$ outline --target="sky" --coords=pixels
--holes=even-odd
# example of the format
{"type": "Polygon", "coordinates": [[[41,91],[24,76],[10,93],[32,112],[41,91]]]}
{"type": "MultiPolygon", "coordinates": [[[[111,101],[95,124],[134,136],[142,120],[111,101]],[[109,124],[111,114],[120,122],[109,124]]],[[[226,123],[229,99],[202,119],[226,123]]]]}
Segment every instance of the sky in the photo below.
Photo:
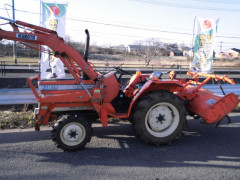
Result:
{"type": "MultiPolygon", "coordinates": [[[[67,10],[66,31],[67,36],[72,40],[78,42],[85,42],[85,35],[84,30],[88,28],[91,38],[91,44],[105,46],[109,46],[135,44],[140,41],[146,41],[150,39],[154,39],[166,43],[173,43],[184,44],[191,47],[192,45],[194,22],[195,17],[204,18],[211,18],[215,20],[220,19],[218,26],[218,31],[215,43],[215,51],[226,50],[232,48],[240,48],[240,0],[180,0],[182,1],[174,0],[67,0],[63,1],[46,1],[49,2],[68,2],[67,10]]],[[[38,25],[40,24],[40,0],[15,0],[15,19],[38,25]]],[[[0,0],[0,16],[12,18],[12,14],[11,10],[6,11],[5,8],[11,8],[12,0],[0,0]]]]}

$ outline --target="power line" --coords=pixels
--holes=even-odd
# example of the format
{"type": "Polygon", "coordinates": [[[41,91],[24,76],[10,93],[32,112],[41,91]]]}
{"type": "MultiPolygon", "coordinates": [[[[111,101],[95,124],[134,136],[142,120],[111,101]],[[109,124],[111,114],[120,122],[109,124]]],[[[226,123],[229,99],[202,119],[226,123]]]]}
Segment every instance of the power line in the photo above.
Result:
{"type": "MultiPolygon", "coordinates": [[[[94,21],[90,20],[85,20],[73,18],[67,18],[65,19],[74,20],[81,21],[85,22],[90,23],[100,24],[107,25],[109,24],[114,26],[118,26],[118,25],[110,23],[107,23],[97,22],[93,20],[94,21]]],[[[38,15],[40,15],[40,13],[39,13],[28,11],[23,10],[15,9],[15,11],[26,13],[38,15]]],[[[177,29],[182,30],[192,30],[189,28],[190,29],[185,28],[177,28],[177,29]]],[[[158,26],[159,28],[168,29],[170,28],[164,27],[160,27],[158,26]]],[[[8,9],[0,8],[0,10],[11,10],[9,9],[8,9]]],[[[136,25],[143,26],[143,24],[133,24],[136,25]]],[[[147,25],[150,27],[157,27],[157,26],[153,26],[149,25],[151,26],[147,25]]],[[[171,29],[176,29],[176,28],[175,27],[171,27],[171,29]]],[[[146,26],[145,24],[144,26],[146,26]]]]}
{"type": "Polygon", "coordinates": [[[205,7],[203,6],[196,6],[184,4],[180,4],[167,2],[158,1],[148,0],[130,0],[133,1],[141,3],[152,4],[165,6],[174,7],[182,8],[193,9],[207,10],[214,11],[227,11],[236,12],[240,12],[239,9],[222,8],[205,7]]]}
{"type": "MultiPolygon", "coordinates": [[[[141,38],[157,39],[162,40],[160,39],[167,40],[176,40],[172,38],[168,38],[154,37],[138,36],[133,35],[121,34],[111,33],[99,32],[95,31],[91,31],[91,33],[101,34],[105,34],[109,36],[119,36],[126,37],[141,38]]],[[[221,43],[221,42],[229,44],[240,44],[240,42],[230,42],[222,41],[220,42],[215,42],[217,43],[221,43]]],[[[69,30],[76,31],[80,31],[78,28],[78,30],[76,29],[71,29],[69,30]]],[[[221,36],[216,36],[219,37],[223,37],[221,36]]],[[[80,30],[82,31],[85,29],[80,30]]],[[[188,40],[183,40],[186,41],[188,40]]],[[[230,38],[232,38],[231,36],[230,38]]]]}
{"type": "Polygon", "coordinates": [[[239,0],[233,1],[227,0],[229,1],[223,0],[210,0],[212,1],[206,0],[191,0],[194,1],[200,2],[203,3],[201,2],[210,3],[215,3],[230,4],[239,4],[240,2],[239,0]]]}
{"type": "MultiPolygon", "coordinates": [[[[33,14],[40,15],[40,13],[32,12],[23,10],[15,9],[15,11],[27,13],[33,14]]],[[[0,8],[0,10],[12,10],[10,9],[0,8]]]]}
{"type": "Polygon", "coordinates": [[[240,39],[240,37],[232,36],[215,36],[218,37],[225,38],[236,39],[240,39]]]}
{"type": "Polygon", "coordinates": [[[179,32],[171,31],[167,31],[155,29],[146,28],[142,28],[131,26],[120,25],[108,23],[105,23],[93,21],[79,19],[71,18],[66,18],[70,20],[83,22],[97,24],[105,25],[110,26],[123,28],[134,29],[148,31],[158,32],[169,33],[177,34],[186,35],[192,35],[191,33],[179,32]]]}
{"type": "MultiPolygon", "coordinates": [[[[155,36],[148,37],[150,36],[142,36],[130,35],[126,34],[112,33],[101,32],[95,31],[90,31],[90,32],[92,35],[95,34],[99,34],[103,35],[101,36],[98,35],[98,37],[107,37],[111,36],[116,37],[120,37],[118,36],[129,38],[129,37],[132,38],[143,38],[147,39],[160,40],[177,40],[173,38],[158,37],[160,36],[154,37],[155,36]]],[[[81,32],[85,30],[86,29],[79,30],[81,29],[76,30],[78,29],[68,29],[72,31],[77,31],[77,32],[81,31],[81,32]]],[[[191,40],[182,39],[178,39],[178,41],[192,42],[191,41],[191,40]]],[[[94,35],[95,36],[97,35],[94,35]]]]}
{"type": "Polygon", "coordinates": [[[223,36],[227,34],[231,34],[235,36],[240,36],[240,34],[236,33],[219,33],[217,34],[223,35],[223,36]]]}
{"type": "Polygon", "coordinates": [[[219,43],[230,44],[239,44],[240,46],[240,42],[229,42],[222,41],[218,42],[215,43],[219,43]]]}
{"type": "MultiPolygon", "coordinates": [[[[169,33],[175,34],[188,35],[193,35],[190,33],[181,32],[169,31],[156,29],[146,28],[142,28],[131,26],[121,25],[109,23],[98,22],[94,21],[79,19],[71,18],[67,18],[65,19],[76,21],[90,23],[103,25],[116,27],[123,28],[134,29],[148,31],[158,32],[169,33]]],[[[17,10],[16,8],[16,11],[21,12],[29,13],[34,14],[38,14],[39,16],[39,13],[29,12],[30,11],[17,10]]]]}
{"type": "MultiPolygon", "coordinates": [[[[139,30],[149,31],[154,32],[158,32],[174,34],[187,35],[191,35],[192,37],[192,33],[181,32],[171,31],[162,30],[156,29],[146,28],[142,28],[131,26],[121,25],[109,23],[106,23],[94,21],[80,19],[72,18],[66,18],[66,19],[74,21],[89,23],[96,24],[104,25],[109,26],[123,28],[125,28],[139,30]]],[[[240,39],[240,37],[232,36],[217,36],[215,37],[227,38],[236,39],[240,39]]],[[[33,14],[39,15],[39,13],[32,12],[28,11],[20,10],[15,9],[16,11],[21,12],[33,14]]],[[[2,8],[0,8],[0,9],[4,9],[2,8]]]]}

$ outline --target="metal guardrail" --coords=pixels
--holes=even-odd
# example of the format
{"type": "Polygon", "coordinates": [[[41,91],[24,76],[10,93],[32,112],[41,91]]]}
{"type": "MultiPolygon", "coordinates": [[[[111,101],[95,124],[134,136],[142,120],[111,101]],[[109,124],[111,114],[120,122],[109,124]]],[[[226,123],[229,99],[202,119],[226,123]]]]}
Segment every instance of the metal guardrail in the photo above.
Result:
{"type": "Polygon", "coordinates": [[[0,105],[5,105],[22,104],[37,104],[37,101],[31,89],[29,88],[19,88],[17,89],[0,89],[0,105]]]}
{"type": "MultiPolygon", "coordinates": [[[[232,84],[223,84],[221,85],[223,89],[226,94],[233,93],[237,95],[238,97],[240,94],[240,84],[230,85],[232,84]]],[[[222,96],[222,92],[221,90],[217,84],[207,84],[202,87],[209,90],[217,94],[221,94],[222,96]]]]}
{"type": "MultiPolygon", "coordinates": [[[[4,105],[23,104],[36,104],[38,103],[31,89],[29,88],[19,88],[17,89],[0,89],[0,105],[4,105]]],[[[222,84],[222,86],[226,94],[233,92],[234,94],[239,95],[240,95],[240,84],[233,85],[229,84],[222,84]]],[[[219,87],[218,85],[210,85],[208,84],[203,87],[213,92],[218,94],[222,94],[222,92],[219,87]]]]}

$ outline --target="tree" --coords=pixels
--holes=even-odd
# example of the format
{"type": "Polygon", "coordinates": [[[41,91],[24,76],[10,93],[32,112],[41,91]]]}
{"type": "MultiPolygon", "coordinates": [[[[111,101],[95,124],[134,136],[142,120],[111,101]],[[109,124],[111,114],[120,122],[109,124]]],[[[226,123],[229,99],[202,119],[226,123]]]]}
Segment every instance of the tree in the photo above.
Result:
{"type": "Polygon", "coordinates": [[[149,65],[151,61],[153,56],[161,56],[163,54],[163,50],[164,44],[160,41],[156,39],[152,38],[144,41],[136,41],[136,44],[140,46],[139,50],[135,53],[139,56],[139,62],[141,58],[145,61],[146,66],[148,66],[149,65]]]}

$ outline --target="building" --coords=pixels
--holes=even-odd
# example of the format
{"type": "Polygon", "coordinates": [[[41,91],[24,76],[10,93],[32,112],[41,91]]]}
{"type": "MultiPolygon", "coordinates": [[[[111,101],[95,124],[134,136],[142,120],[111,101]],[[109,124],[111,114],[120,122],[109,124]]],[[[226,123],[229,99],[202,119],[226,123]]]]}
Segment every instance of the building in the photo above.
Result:
{"type": "Polygon", "coordinates": [[[116,46],[116,49],[120,52],[125,52],[127,49],[127,47],[123,45],[118,45],[120,46],[116,46]]]}
{"type": "Polygon", "coordinates": [[[129,45],[127,46],[127,50],[129,53],[136,52],[140,52],[145,51],[146,47],[147,46],[139,45],[129,45]]]}
{"type": "Polygon", "coordinates": [[[231,49],[230,49],[224,52],[219,53],[217,57],[221,59],[224,58],[231,59],[238,58],[240,55],[240,49],[233,48],[231,49]]]}

